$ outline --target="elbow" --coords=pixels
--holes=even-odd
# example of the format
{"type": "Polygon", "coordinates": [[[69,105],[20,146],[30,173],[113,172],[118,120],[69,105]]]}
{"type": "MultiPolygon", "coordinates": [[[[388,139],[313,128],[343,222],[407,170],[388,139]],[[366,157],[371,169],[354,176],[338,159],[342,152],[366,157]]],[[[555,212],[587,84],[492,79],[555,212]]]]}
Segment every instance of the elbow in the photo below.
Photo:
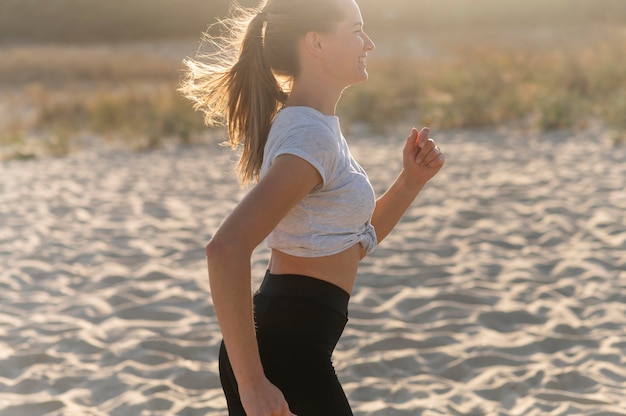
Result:
{"type": "Polygon", "coordinates": [[[211,263],[221,258],[225,258],[226,254],[229,250],[229,243],[225,242],[220,239],[212,238],[207,244],[205,248],[205,252],[208,262],[211,263]]]}
{"type": "Polygon", "coordinates": [[[206,259],[210,261],[215,258],[219,249],[219,245],[213,240],[215,239],[211,239],[207,244],[205,248],[206,259]]]}
{"type": "Polygon", "coordinates": [[[214,282],[219,280],[219,277],[223,275],[222,271],[228,268],[226,251],[228,251],[227,246],[218,239],[212,238],[207,244],[205,248],[206,259],[208,268],[208,276],[212,286],[214,282]]]}
{"type": "Polygon", "coordinates": [[[247,253],[244,246],[236,239],[226,238],[222,238],[215,236],[206,244],[205,249],[208,271],[209,282],[211,286],[212,293],[217,293],[224,289],[225,286],[229,286],[233,284],[233,277],[240,276],[243,270],[242,267],[250,263],[251,253],[247,253]]]}
{"type": "Polygon", "coordinates": [[[244,256],[250,257],[252,253],[246,249],[247,245],[243,242],[232,238],[224,238],[218,235],[216,235],[208,242],[205,248],[205,253],[209,264],[213,263],[231,261],[241,261],[244,256]]]}

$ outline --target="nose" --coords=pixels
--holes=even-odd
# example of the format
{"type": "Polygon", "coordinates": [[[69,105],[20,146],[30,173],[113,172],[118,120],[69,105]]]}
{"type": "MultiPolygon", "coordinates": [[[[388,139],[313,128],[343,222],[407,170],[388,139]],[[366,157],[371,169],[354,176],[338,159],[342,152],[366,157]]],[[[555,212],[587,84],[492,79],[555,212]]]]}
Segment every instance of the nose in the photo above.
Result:
{"type": "Polygon", "coordinates": [[[363,34],[365,38],[365,47],[366,51],[371,51],[375,50],[375,45],[371,38],[364,32],[363,33],[363,34]]]}

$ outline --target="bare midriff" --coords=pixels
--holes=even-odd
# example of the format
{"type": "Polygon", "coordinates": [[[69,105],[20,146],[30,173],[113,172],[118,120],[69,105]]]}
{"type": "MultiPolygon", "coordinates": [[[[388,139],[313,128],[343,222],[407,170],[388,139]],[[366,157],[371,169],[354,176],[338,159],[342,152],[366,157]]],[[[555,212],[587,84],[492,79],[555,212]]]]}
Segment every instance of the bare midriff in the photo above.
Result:
{"type": "Polygon", "coordinates": [[[339,253],[333,255],[320,257],[301,257],[289,255],[273,248],[269,266],[270,273],[278,275],[291,274],[295,274],[307,276],[319,279],[334,284],[349,293],[351,293],[356,277],[359,262],[362,256],[363,250],[359,244],[356,244],[351,247],[339,253]]]}

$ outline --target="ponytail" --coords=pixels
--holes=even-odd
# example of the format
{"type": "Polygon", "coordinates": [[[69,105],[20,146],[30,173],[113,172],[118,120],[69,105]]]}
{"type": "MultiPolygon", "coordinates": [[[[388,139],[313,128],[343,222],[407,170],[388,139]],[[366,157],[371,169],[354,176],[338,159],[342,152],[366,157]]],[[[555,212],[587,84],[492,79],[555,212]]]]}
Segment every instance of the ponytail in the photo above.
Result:
{"type": "Polygon", "coordinates": [[[233,17],[220,21],[218,25],[225,37],[212,38],[206,33],[203,40],[213,51],[207,54],[198,54],[198,59],[185,59],[187,71],[179,89],[185,96],[194,102],[194,108],[204,112],[206,125],[227,124],[229,135],[228,143],[232,149],[241,149],[241,154],[237,167],[238,176],[242,184],[258,181],[263,157],[264,149],[273,119],[287,99],[288,82],[296,77],[299,71],[297,44],[298,38],[311,30],[328,31],[341,17],[334,0],[262,0],[259,8],[250,10],[235,5],[233,17]]]}
{"type": "Polygon", "coordinates": [[[229,80],[230,88],[228,96],[228,125],[231,147],[242,145],[242,153],[238,165],[238,172],[243,183],[258,180],[263,158],[264,149],[272,122],[280,106],[286,99],[286,94],[279,84],[264,54],[264,44],[263,33],[265,25],[264,15],[260,12],[252,20],[249,25],[244,38],[239,59],[229,72],[229,80]]]}
{"type": "Polygon", "coordinates": [[[281,87],[264,55],[264,41],[265,15],[237,8],[238,16],[220,22],[221,29],[227,32],[229,36],[214,40],[205,35],[204,39],[214,51],[207,55],[198,54],[200,58],[208,58],[208,63],[195,59],[186,59],[184,63],[188,69],[179,89],[185,96],[194,102],[194,109],[203,111],[206,125],[216,125],[227,124],[229,135],[228,143],[232,149],[241,149],[241,155],[237,167],[239,180],[243,184],[258,180],[265,146],[273,118],[286,98],[286,94],[281,87]]]}

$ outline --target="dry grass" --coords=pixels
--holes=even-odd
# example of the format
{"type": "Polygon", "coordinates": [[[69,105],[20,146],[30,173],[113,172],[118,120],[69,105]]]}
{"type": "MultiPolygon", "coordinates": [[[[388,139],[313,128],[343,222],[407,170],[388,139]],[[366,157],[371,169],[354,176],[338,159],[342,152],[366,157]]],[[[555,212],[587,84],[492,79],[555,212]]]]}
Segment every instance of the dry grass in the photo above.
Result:
{"type": "Polygon", "coordinates": [[[21,100],[33,108],[21,120],[15,119],[0,131],[0,145],[4,151],[4,158],[30,158],[45,154],[61,156],[94,143],[90,138],[97,137],[99,144],[122,145],[135,150],[140,150],[161,147],[167,140],[186,145],[207,130],[200,115],[193,111],[189,102],[182,98],[176,90],[176,83],[160,83],[139,88],[135,85],[101,88],[87,91],[83,89],[66,90],[62,93],[48,89],[40,84],[30,84],[21,100]]]}
{"type": "Polygon", "coordinates": [[[97,136],[100,143],[124,144],[133,150],[158,147],[168,140],[188,144],[194,136],[206,131],[201,116],[193,111],[190,104],[177,93],[176,89],[180,76],[182,56],[192,50],[193,42],[165,42],[160,43],[139,43],[111,46],[91,46],[33,45],[6,47],[1,51],[3,58],[0,62],[0,88],[3,93],[0,102],[0,159],[20,159],[36,157],[43,154],[62,155],[93,144],[92,137],[97,136]]]}
{"type": "Polygon", "coordinates": [[[383,130],[395,123],[408,117],[439,128],[488,128],[502,126],[512,126],[541,130],[585,128],[589,123],[599,121],[608,127],[620,130],[626,129],[626,37],[615,36],[581,46],[565,48],[537,48],[496,45],[483,46],[465,45],[456,47],[453,52],[442,59],[416,58],[373,60],[369,66],[370,80],[365,84],[347,91],[341,105],[341,112],[351,120],[371,123],[375,130],[383,130]]]}
{"type": "Polygon", "coordinates": [[[143,81],[160,81],[176,79],[180,60],[157,55],[158,50],[142,50],[142,44],[86,46],[50,45],[25,45],[7,46],[0,49],[2,56],[0,63],[0,86],[17,86],[32,83],[39,83],[53,88],[86,83],[113,83],[143,81]]]}
{"type": "MultiPolygon", "coordinates": [[[[405,120],[437,128],[490,128],[509,127],[544,130],[585,128],[588,124],[601,122],[610,132],[614,144],[625,142],[626,120],[626,34],[616,29],[598,36],[581,36],[579,30],[571,28],[555,37],[560,41],[550,44],[535,31],[497,43],[484,42],[491,34],[487,31],[474,33],[471,42],[461,34],[448,34],[445,41],[424,42],[409,56],[400,56],[382,45],[369,61],[370,81],[346,91],[338,109],[346,127],[355,122],[365,123],[374,132],[382,132],[405,120]]],[[[93,136],[101,143],[123,143],[132,150],[157,147],[168,141],[187,143],[207,132],[198,113],[176,91],[182,68],[181,59],[195,50],[194,41],[97,46],[27,45],[0,48],[0,159],[36,157],[43,154],[62,155],[93,144],[93,136]]],[[[395,37],[389,43],[401,44],[395,37]]],[[[411,50],[401,46],[400,51],[411,50]]]]}

